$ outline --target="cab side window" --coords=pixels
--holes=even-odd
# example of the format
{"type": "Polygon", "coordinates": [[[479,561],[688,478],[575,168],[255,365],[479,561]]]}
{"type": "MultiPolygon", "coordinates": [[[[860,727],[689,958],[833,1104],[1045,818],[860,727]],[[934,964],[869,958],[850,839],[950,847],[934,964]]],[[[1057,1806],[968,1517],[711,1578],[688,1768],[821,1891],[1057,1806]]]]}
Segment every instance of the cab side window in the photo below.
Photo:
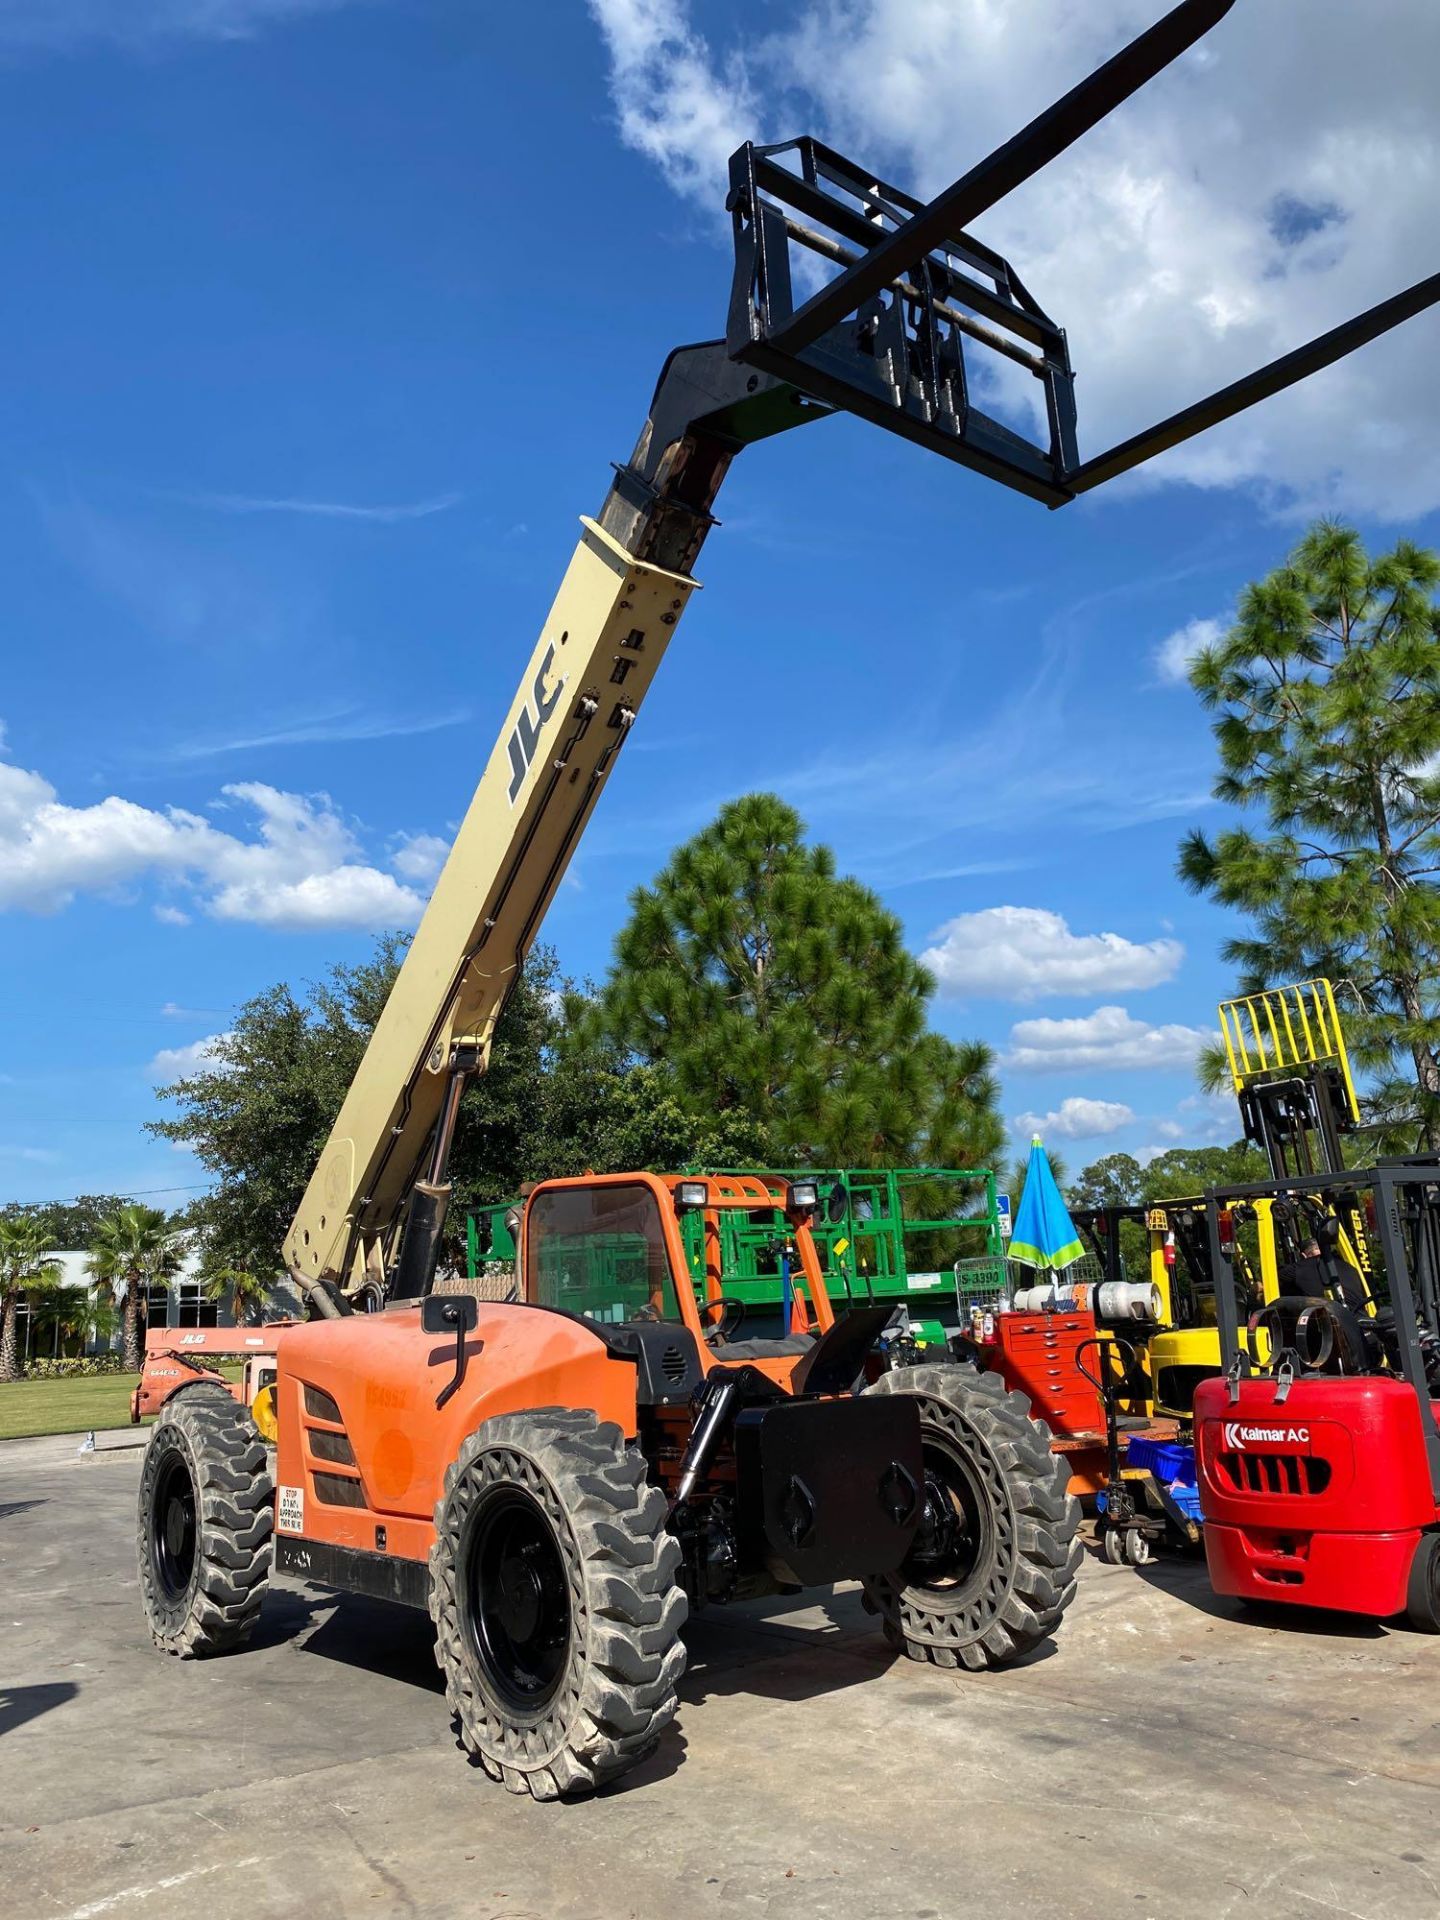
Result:
{"type": "Polygon", "coordinates": [[[575,1313],[610,1325],[638,1319],[679,1319],[679,1315],[657,1198],[648,1185],[562,1187],[546,1190],[533,1198],[528,1215],[526,1297],[533,1303],[575,1313]]]}

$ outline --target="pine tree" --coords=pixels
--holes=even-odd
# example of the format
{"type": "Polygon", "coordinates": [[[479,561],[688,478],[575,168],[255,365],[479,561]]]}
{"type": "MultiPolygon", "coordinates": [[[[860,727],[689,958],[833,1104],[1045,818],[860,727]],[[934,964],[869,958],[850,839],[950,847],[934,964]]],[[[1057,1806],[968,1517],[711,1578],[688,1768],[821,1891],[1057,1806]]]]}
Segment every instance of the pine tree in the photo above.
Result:
{"type": "Polygon", "coordinates": [[[926,1026],[933,981],[905,948],[899,921],[857,880],[838,876],[830,849],[806,843],[799,816],[774,795],[751,794],[726,805],[712,824],[676,850],[653,884],[632,895],[632,916],[617,938],[614,966],[594,1005],[593,1026],[634,1061],[666,1068],[677,1098],[696,1115],[743,1120],[767,1145],[771,1162],[861,1166],[911,1163],[989,1165],[1003,1141],[989,1052],[979,1043],[952,1043],[926,1026]]]}
{"type": "Polygon", "coordinates": [[[1323,521],[1309,532],[1283,567],[1245,590],[1230,634],[1195,659],[1189,678],[1215,720],[1221,770],[1213,788],[1217,799],[1263,816],[1264,832],[1229,826],[1212,839],[1197,830],[1182,845],[1178,870],[1188,886],[1248,915],[1254,933],[1227,942],[1223,952],[1240,970],[1242,991],[1325,974],[1337,984],[1353,1058],[1366,1076],[1370,1114],[1385,1145],[1436,1148],[1440,1137],[1440,819],[1440,556],[1405,540],[1372,561],[1354,530],[1323,521]]]}

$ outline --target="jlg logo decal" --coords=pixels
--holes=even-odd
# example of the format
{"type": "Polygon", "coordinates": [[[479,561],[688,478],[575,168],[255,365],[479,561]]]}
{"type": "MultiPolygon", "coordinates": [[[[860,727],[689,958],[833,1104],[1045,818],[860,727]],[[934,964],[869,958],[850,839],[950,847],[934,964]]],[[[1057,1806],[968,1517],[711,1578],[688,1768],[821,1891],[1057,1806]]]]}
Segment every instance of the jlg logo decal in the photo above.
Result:
{"type": "Polygon", "coordinates": [[[545,683],[554,661],[554,646],[547,649],[533,683],[532,697],[535,716],[532,720],[530,702],[523,705],[518,721],[509,738],[508,753],[511,769],[508,797],[512,806],[536,754],[540,733],[559,700],[565,684],[563,676],[547,694],[545,683]]]}
{"type": "Polygon", "coordinates": [[[1296,1445],[1309,1445],[1310,1436],[1308,1427],[1266,1427],[1248,1426],[1235,1422],[1223,1423],[1223,1443],[1228,1450],[1243,1450],[1250,1442],[1296,1445]]]}

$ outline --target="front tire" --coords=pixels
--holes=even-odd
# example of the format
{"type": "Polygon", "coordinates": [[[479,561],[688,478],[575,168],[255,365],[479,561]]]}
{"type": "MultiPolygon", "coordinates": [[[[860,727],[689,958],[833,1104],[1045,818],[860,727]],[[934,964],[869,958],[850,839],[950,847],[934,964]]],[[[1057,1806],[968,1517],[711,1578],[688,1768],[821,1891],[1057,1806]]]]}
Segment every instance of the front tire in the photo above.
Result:
{"type": "Polygon", "coordinates": [[[1440,1634],[1440,1533],[1422,1534],[1413,1559],[1408,1582],[1406,1617],[1413,1629],[1430,1634],[1440,1634]]]}
{"type": "Polygon", "coordinates": [[[138,1499],[138,1564],[142,1605],[156,1646],[183,1659],[233,1651],[248,1640],[259,1613],[271,1565],[273,1518],[273,1479],[268,1451],[248,1415],[231,1396],[192,1388],[178,1394],[162,1408],[145,1452],[138,1499]]]}
{"type": "Polygon", "coordinates": [[[891,1644],[913,1660],[973,1670],[1006,1666],[1049,1637],[1074,1596],[1081,1557],[1079,1504],[1067,1491],[1069,1468],[1050,1449],[1048,1428],[1030,1417],[1026,1396],[1008,1391],[999,1376],[944,1364],[906,1368],[883,1374],[867,1391],[914,1394],[919,1398],[926,1481],[927,1515],[910,1555],[896,1574],[869,1578],[863,1583],[891,1644]]]}
{"type": "Polygon", "coordinates": [[[430,1610],[437,1627],[437,1656],[461,1744],[473,1760],[512,1791],[546,1799],[592,1791],[646,1758],[674,1714],[686,1655],[678,1637],[688,1606],[676,1579],[681,1551],[665,1528],[666,1500],[647,1480],[644,1459],[614,1423],[601,1423],[590,1413],[554,1408],[493,1418],[467,1439],[446,1477],[432,1552],[430,1610]]]}

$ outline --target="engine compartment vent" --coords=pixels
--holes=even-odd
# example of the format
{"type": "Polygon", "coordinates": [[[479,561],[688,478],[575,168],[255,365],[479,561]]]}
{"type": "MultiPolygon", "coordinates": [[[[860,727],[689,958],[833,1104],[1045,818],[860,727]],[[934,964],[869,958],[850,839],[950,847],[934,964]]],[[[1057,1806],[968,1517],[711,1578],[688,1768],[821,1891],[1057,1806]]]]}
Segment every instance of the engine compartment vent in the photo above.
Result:
{"type": "Polygon", "coordinates": [[[338,1426],[343,1424],[341,1412],[338,1405],[330,1395],[307,1382],[304,1386],[304,1406],[306,1414],[312,1418],[326,1421],[338,1426]]]}

